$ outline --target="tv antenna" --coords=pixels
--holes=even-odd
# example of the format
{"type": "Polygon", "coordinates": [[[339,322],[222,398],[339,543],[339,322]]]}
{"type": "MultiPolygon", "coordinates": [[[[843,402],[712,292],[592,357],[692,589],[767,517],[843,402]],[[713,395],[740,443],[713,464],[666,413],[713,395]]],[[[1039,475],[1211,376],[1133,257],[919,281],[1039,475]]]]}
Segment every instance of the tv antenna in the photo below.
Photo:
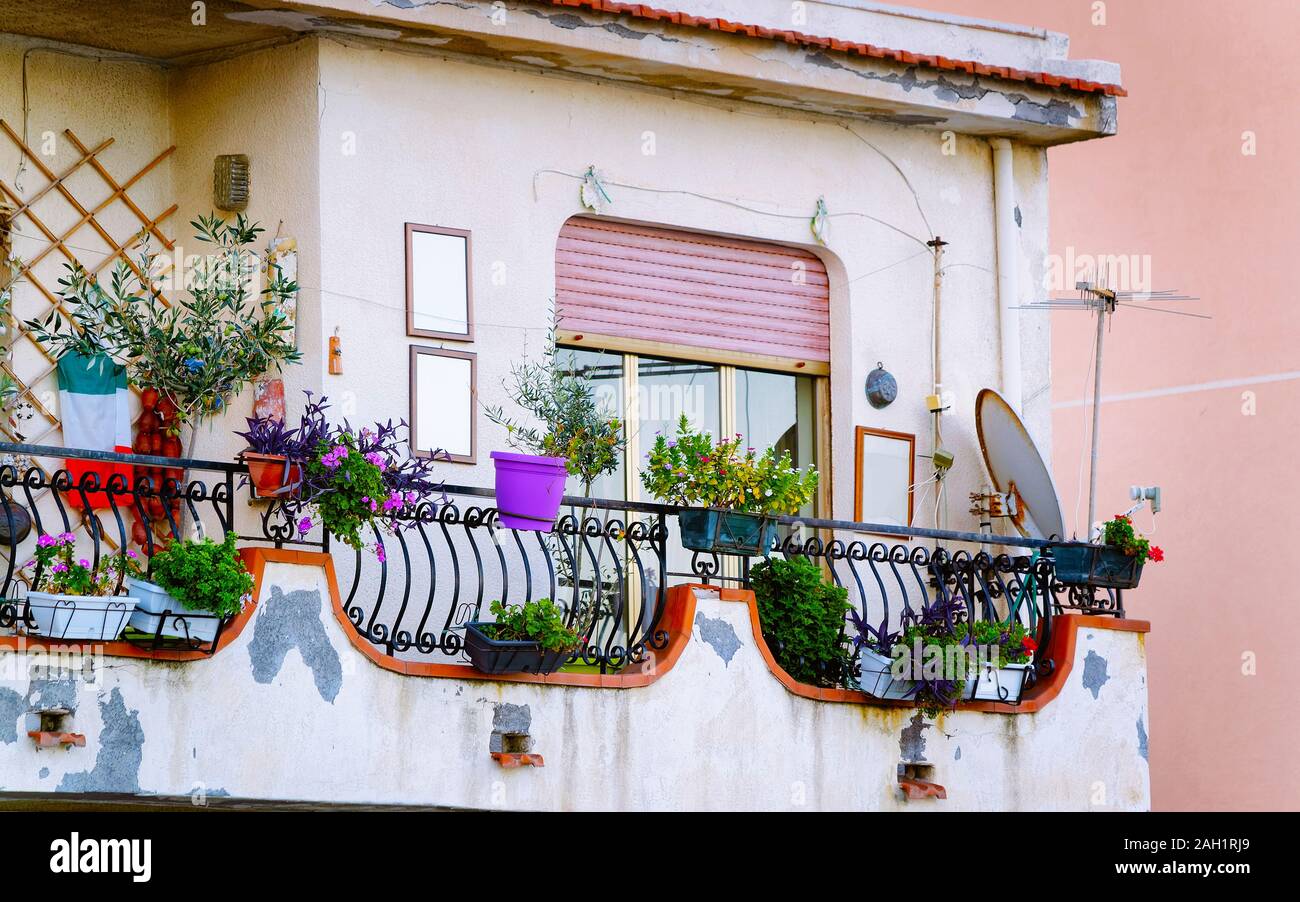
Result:
{"type": "Polygon", "coordinates": [[[1097,480],[1100,443],[1100,408],[1103,366],[1104,339],[1107,329],[1107,318],[1112,316],[1121,308],[1203,319],[1213,319],[1207,315],[1149,305],[1153,303],[1172,303],[1199,300],[1196,296],[1182,294],[1177,290],[1134,291],[1116,290],[1109,287],[1109,267],[1099,275],[1099,282],[1076,281],[1077,297],[1051,298],[1021,306],[1017,309],[1056,310],[1084,310],[1097,313],[1097,325],[1095,343],[1095,367],[1092,406],[1092,419],[1087,530],[1090,541],[1096,517],[1097,480]]]}

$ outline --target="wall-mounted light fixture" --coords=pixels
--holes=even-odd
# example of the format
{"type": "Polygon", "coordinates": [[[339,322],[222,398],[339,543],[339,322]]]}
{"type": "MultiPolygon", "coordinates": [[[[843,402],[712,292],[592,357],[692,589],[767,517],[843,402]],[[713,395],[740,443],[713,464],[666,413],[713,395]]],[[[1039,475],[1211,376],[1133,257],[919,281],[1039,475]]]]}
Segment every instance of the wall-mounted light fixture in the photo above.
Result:
{"type": "Polygon", "coordinates": [[[215,158],[214,171],[214,203],[219,210],[236,212],[245,210],[249,203],[251,187],[250,162],[247,155],[239,154],[220,155],[215,158]]]}

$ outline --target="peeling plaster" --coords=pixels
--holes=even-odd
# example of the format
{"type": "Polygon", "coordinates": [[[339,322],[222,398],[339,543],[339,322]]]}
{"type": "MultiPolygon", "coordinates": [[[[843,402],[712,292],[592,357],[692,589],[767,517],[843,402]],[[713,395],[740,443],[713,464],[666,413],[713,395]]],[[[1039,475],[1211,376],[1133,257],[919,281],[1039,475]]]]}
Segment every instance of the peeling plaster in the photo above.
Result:
{"type": "Polygon", "coordinates": [[[120,689],[114,687],[108,700],[98,703],[103,727],[98,736],[99,747],[94,767],[91,771],[65,774],[55,791],[76,793],[107,792],[138,794],[142,791],[138,781],[143,756],[142,752],[145,736],[138,717],[138,710],[127,710],[120,689]]]}
{"type": "Polygon", "coordinates": [[[297,590],[285,595],[279,586],[272,586],[269,599],[265,602],[254,623],[254,636],[249,648],[253,679],[258,683],[270,684],[278,674],[290,649],[297,648],[304,663],[311,669],[317,690],[322,699],[332,704],[339,692],[343,675],[339,656],[327,637],[321,618],[322,595],[319,591],[297,590]]]}
{"type": "Polygon", "coordinates": [[[1148,736],[1145,729],[1143,716],[1139,715],[1136,723],[1138,740],[1138,747],[1139,753],[1144,760],[1149,760],[1148,755],[1148,736]]]}
{"type": "Polygon", "coordinates": [[[47,767],[42,767],[38,773],[38,779],[44,779],[48,777],[50,773],[50,769],[47,767]]]}
{"type": "Polygon", "coordinates": [[[736,652],[741,646],[740,641],[731,625],[724,620],[706,617],[703,613],[697,613],[695,624],[704,642],[708,644],[723,661],[725,665],[729,665],[736,652]]]}
{"type": "Polygon", "coordinates": [[[65,708],[69,711],[75,713],[78,707],[78,679],[68,670],[59,670],[54,678],[42,677],[33,678],[29,684],[27,696],[27,711],[32,713],[53,708],[65,708]]]}
{"type": "MultiPolygon", "coordinates": [[[[1044,103],[1031,100],[1023,94],[1006,92],[984,86],[977,76],[972,75],[969,83],[958,82],[942,75],[932,80],[919,79],[917,67],[909,67],[902,74],[893,73],[886,75],[854,68],[843,64],[823,52],[807,53],[804,60],[812,65],[847,72],[865,80],[882,82],[899,86],[907,93],[919,88],[933,93],[938,100],[948,103],[957,103],[964,100],[982,100],[990,94],[1004,97],[1013,107],[1013,119],[1041,124],[1068,127],[1076,120],[1083,118],[1084,112],[1073,104],[1057,99],[1044,103]]],[[[901,124],[921,124],[915,122],[901,124]]]]}
{"type": "Polygon", "coordinates": [[[499,703],[494,705],[493,721],[493,731],[505,734],[527,734],[531,727],[531,713],[529,705],[518,705],[507,703],[499,703]]]}
{"type": "Polygon", "coordinates": [[[641,41],[648,37],[654,37],[666,43],[684,43],[681,39],[650,31],[640,31],[630,28],[619,22],[591,22],[575,14],[567,12],[551,13],[538,9],[521,9],[517,11],[543,20],[556,27],[567,30],[575,30],[581,28],[597,28],[626,39],[641,41]]]}
{"type": "Polygon", "coordinates": [[[514,751],[527,751],[532,749],[534,742],[529,734],[531,727],[531,713],[529,705],[518,705],[507,703],[498,703],[494,705],[493,730],[489,738],[489,752],[496,753],[514,751]],[[512,737],[513,741],[507,744],[506,737],[512,737]]]}
{"type": "Polygon", "coordinates": [[[925,756],[926,740],[922,731],[931,728],[931,724],[925,722],[922,714],[918,712],[911,719],[908,727],[904,728],[900,734],[899,745],[901,757],[904,762],[923,762],[927,760],[925,756]]]}
{"type": "Polygon", "coordinates": [[[1107,672],[1107,660],[1090,649],[1085,658],[1082,679],[1083,686],[1092,692],[1093,698],[1097,700],[1101,688],[1109,679],[1107,672]]]}
{"type": "Polygon", "coordinates": [[[1082,118],[1084,113],[1072,104],[1055,98],[1046,104],[1033,101],[1021,94],[1007,94],[1006,96],[1013,104],[1015,108],[1014,119],[1048,125],[1067,127],[1071,125],[1073,120],[1082,118]]]}
{"type": "Polygon", "coordinates": [[[957,746],[955,750],[954,756],[954,760],[957,761],[961,760],[961,756],[962,754],[960,746],[957,746]]]}
{"type": "Polygon", "coordinates": [[[0,689],[0,742],[8,744],[16,741],[18,737],[17,721],[24,712],[25,704],[23,697],[16,691],[9,689],[0,689]]]}

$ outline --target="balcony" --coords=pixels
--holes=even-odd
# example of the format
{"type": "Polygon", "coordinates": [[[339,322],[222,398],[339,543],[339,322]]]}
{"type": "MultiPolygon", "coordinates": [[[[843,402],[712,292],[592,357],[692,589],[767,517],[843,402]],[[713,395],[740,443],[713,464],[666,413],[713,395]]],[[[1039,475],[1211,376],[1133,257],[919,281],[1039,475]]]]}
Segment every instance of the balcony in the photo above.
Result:
{"type": "MultiPolygon", "coordinates": [[[[342,545],[316,528],[304,534],[283,502],[252,500],[246,464],[2,444],[0,513],[6,556],[0,626],[11,642],[19,636],[58,644],[60,635],[42,635],[19,563],[35,536],[75,532],[79,550],[94,561],[134,543],[148,560],[162,536],[238,530],[247,557],[256,548],[330,555],[338,589],[336,612],[348,625],[353,643],[381,666],[405,674],[466,679],[525,679],[558,685],[623,686],[664,658],[678,631],[691,629],[673,600],[673,587],[698,586],[747,593],[754,559],[672,550],[677,507],[568,497],[552,533],[501,529],[491,489],[448,485],[444,503],[420,505],[411,516],[410,528],[377,539],[386,547],[383,558],[342,545]],[[553,598],[583,640],[566,665],[551,675],[489,677],[465,663],[465,624],[490,618],[489,603],[553,598]],[[94,473],[75,480],[65,466],[67,458],[126,466],[102,484],[94,473]],[[31,513],[31,537],[22,537],[26,511],[31,513]]],[[[846,588],[851,608],[863,621],[898,629],[938,601],[953,602],[968,620],[1020,621],[1041,649],[1027,678],[1027,692],[1058,668],[1061,645],[1053,641],[1056,618],[1065,613],[1124,617],[1123,592],[1064,585],[1056,579],[1050,544],[1040,540],[916,528],[894,529],[897,539],[862,538],[883,527],[847,521],[780,517],[773,557],[812,560],[835,585],[846,588]]],[[[182,660],[212,655],[241,629],[246,613],[217,623],[214,637],[199,639],[185,629],[150,633],[127,629],[108,652],[182,660]]],[[[817,673],[815,698],[864,702],[860,672],[851,666],[817,673]]],[[[765,649],[773,669],[781,648],[765,649]]],[[[212,615],[188,614],[197,623],[212,615]]],[[[848,621],[841,638],[848,649],[848,621]]]]}

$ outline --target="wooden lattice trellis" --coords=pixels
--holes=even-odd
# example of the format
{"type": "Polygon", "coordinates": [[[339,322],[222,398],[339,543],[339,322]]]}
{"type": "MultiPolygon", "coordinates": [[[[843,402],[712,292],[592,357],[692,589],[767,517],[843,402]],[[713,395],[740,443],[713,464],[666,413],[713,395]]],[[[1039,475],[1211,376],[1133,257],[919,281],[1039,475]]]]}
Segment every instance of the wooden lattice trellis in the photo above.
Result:
{"type": "MultiPolygon", "coordinates": [[[[168,251],[174,250],[174,242],[159,229],[179,208],[174,203],[154,217],[150,217],[131,198],[128,192],[172,154],[176,147],[168,147],[124,182],[116,179],[98,157],[115,142],[111,137],[89,148],[68,128],[63,133],[80,158],[57,175],[8,123],[0,118],[0,128],[27,162],[46,179],[46,183],[25,198],[0,177],[0,204],[8,204],[6,227],[14,234],[49,242],[37,252],[22,260],[14,275],[14,282],[27,284],[71,322],[59,297],[38,275],[35,267],[52,254],[60,255],[70,264],[80,264],[92,278],[120,259],[144,285],[157,283],[169,270],[150,274],[141,271],[130,251],[144,235],[153,237],[168,251]],[[37,214],[36,205],[48,196],[61,197],[78,219],[58,235],[46,224],[50,214],[37,214]],[[139,222],[141,227],[122,240],[114,237],[98,218],[117,203],[125,207],[139,222]],[[87,167],[95,172],[109,193],[100,199],[84,202],[74,194],[69,179],[87,167]],[[107,245],[108,251],[94,260],[79,259],[72,241],[87,226],[107,245]]],[[[36,434],[25,436],[27,443],[40,444],[62,426],[57,414],[43,403],[34,388],[54,373],[56,360],[22,325],[14,310],[11,342],[30,341],[47,365],[37,373],[19,373],[12,357],[0,364],[17,384],[20,398],[46,421],[36,434]]]]}

